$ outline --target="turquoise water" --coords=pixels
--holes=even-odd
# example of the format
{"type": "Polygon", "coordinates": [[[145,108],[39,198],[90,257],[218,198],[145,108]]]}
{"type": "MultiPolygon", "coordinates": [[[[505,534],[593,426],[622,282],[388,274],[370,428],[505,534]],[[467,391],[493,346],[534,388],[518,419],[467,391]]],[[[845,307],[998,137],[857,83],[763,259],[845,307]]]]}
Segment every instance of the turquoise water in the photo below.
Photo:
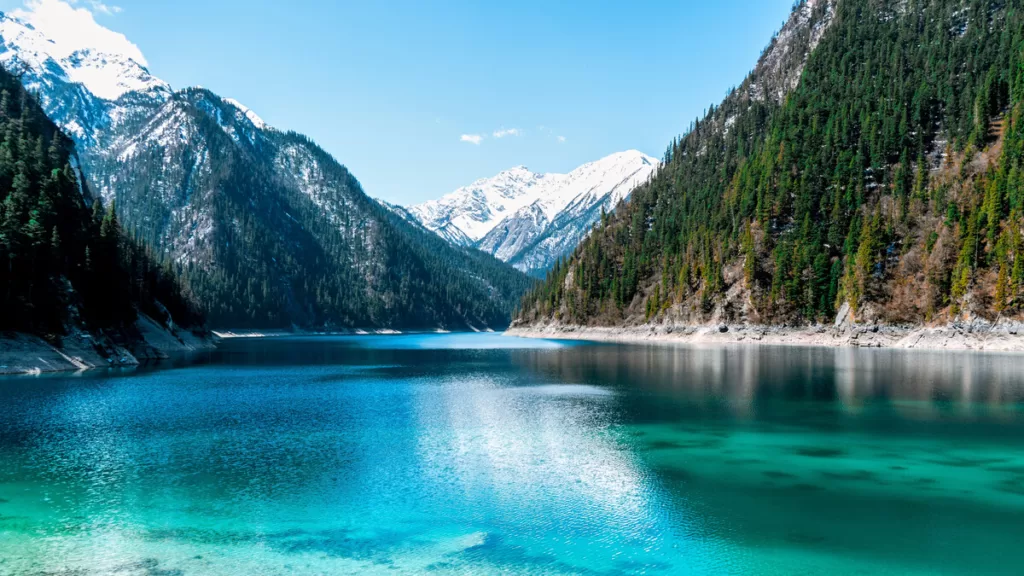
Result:
{"type": "Polygon", "coordinates": [[[1021,356],[783,348],[688,348],[574,344],[510,339],[495,334],[232,340],[210,356],[156,369],[0,379],[0,575],[64,575],[485,574],[1024,574],[1024,374],[1021,356]]]}

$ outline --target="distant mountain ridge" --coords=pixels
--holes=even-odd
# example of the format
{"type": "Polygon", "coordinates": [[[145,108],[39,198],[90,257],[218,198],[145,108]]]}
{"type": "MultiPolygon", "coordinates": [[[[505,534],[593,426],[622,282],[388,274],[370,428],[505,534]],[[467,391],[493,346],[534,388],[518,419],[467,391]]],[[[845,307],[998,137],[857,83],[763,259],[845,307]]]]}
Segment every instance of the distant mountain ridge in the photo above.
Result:
{"type": "Polygon", "coordinates": [[[62,45],[18,18],[0,14],[0,63],[19,74],[24,85],[38,94],[44,111],[78,143],[83,171],[106,204],[115,202],[125,227],[173,262],[189,287],[209,313],[211,326],[233,328],[298,326],[312,328],[486,329],[504,327],[519,295],[531,284],[527,277],[482,252],[449,245],[369,198],[353,175],[307,137],[272,128],[244,105],[199,87],[176,91],[148,72],[141,54],[109,53],[95,47],[62,45]]]}
{"type": "Polygon", "coordinates": [[[610,212],[637,187],[647,181],[657,170],[659,163],[656,159],[634,150],[614,154],[582,166],[567,174],[537,174],[520,165],[493,177],[482,179],[435,200],[410,207],[408,211],[426,227],[453,244],[476,247],[528,273],[542,273],[567,254],[584,238],[603,211],[610,212]]]}

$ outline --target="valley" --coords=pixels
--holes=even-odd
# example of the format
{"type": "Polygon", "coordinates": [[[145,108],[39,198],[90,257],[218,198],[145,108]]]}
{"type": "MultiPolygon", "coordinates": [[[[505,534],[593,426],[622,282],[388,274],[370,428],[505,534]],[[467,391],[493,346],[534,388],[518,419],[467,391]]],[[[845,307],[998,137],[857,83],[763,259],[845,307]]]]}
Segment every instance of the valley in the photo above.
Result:
{"type": "Polygon", "coordinates": [[[52,38],[12,14],[0,17],[0,60],[37,99],[44,112],[76,145],[70,161],[101,212],[113,210],[127,237],[202,311],[205,325],[222,330],[339,332],[504,330],[517,334],[692,340],[698,335],[752,342],[779,331],[814,344],[892,346],[912,339],[914,346],[983,348],[992,332],[1007,335],[999,349],[1017,349],[1016,328],[1024,318],[1024,276],[1021,165],[1021,55],[1017,6],[973,4],[961,10],[939,0],[898,7],[865,5],[866,0],[805,0],[796,5],[747,78],[671,144],[661,160],[635,150],[612,154],[565,173],[538,173],[522,165],[476,181],[434,200],[405,206],[374,199],[346,167],[306,136],[270,125],[241,102],[201,87],[177,89],[150,72],[139,49],[110,50],[82,39],[52,38]],[[844,54],[865,53],[864,61],[845,59],[844,54]]]}
{"type": "Polygon", "coordinates": [[[220,328],[393,329],[504,329],[515,304],[532,281],[524,274],[481,252],[447,244],[421,227],[403,219],[365,193],[356,177],[309,138],[269,126],[243,104],[200,87],[176,90],[150,73],[140,52],[110,53],[82,42],[52,41],[36,28],[12,16],[0,16],[1,64],[19,72],[23,84],[37,95],[46,114],[75,140],[84,176],[104,204],[115,205],[124,226],[172,268],[203,309],[211,325],[220,328]]]}
{"type": "Polygon", "coordinates": [[[277,2],[270,0],[0,0],[0,273],[0,576],[642,575],[1020,576],[1024,534],[1024,0],[761,0],[593,2],[277,2]]]}

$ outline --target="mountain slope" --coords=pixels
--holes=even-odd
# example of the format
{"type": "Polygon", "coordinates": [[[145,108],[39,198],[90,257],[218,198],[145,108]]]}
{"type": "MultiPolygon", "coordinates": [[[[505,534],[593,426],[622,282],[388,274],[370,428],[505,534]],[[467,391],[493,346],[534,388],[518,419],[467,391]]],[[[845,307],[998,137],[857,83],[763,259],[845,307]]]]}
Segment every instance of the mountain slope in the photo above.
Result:
{"type": "MultiPolygon", "coordinates": [[[[80,358],[71,362],[44,344],[34,347],[26,336],[15,338],[18,350],[28,344],[32,354],[52,355],[67,368],[110,362],[126,363],[131,353],[115,347],[127,346],[139,354],[153,354],[143,344],[148,336],[171,343],[171,348],[188,348],[192,344],[204,345],[190,330],[203,331],[203,316],[170,272],[159,267],[148,250],[123,234],[114,210],[104,211],[77,169],[75,146],[48,118],[15,76],[0,68],[0,263],[0,333],[19,332],[44,337],[80,358]]],[[[26,354],[0,357],[0,374],[11,370],[10,366],[24,363],[26,354]]],[[[0,351],[5,351],[11,341],[5,336],[0,351]]]]}
{"type": "Polygon", "coordinates": [[[602,210],[609,212],[656,171],[658,164],[656,160],[637,151],[626,151],[584,165],[567,174],[536,174],[521,166],[461,188],[439,199],[412,207],[408,210],[427,228],[454,244],[474,246],[529,273],[543,273],[580,241],[600,217],[602,210]]]}
{"type": "Polygon", "coordinates": [[[746,81],[670,147],[662,170],[576,249],[569,262],[551,272],[546,283],[524,299],[517,325],[627,326],[644,324],[697,325],[710,323],[803,324],[827,321],[923,324],[981,317],[991,320],[1021,315],[1024,283],[1024,188],[1020,179],[1024,133],[1019,120],[1024,107],[1024,7],[1019,0],[912,0],[896,3],[867,0],[804,0],[795,10],[746,81]]]}
{"type": "Polygon", "coordinates": [[[461,188],[439,199],[411,207],[407,209],[428,228],[454,243],[469,245],[478,241],[507,215],[533,202],[546,188],[546,175],[532,173],[524,166],[518,166],[490,178],[481,179],[466,187],[461,188]]]}
{"type": "Polygon", "coordinates": [[[301,135],[275,130],[238,102],[198,88],[174,92],[129,54],[108,54],[89,47],[55,47],[36,29],[7,15],[0,19],[1,61],[22,70],[23,83],[40,94],[41,105],[80,145],[83,168],[105,201],[116,204],[124,225],[174,262],[191,290],[209,312],[211,324],[222,327],[270,327],[458,329],[506,326],[514,303],[531,282],[525,276],[476,251],[450,247],[419,227],[399,218],[366,196],[355,178],[322,149],[301,135]]]}

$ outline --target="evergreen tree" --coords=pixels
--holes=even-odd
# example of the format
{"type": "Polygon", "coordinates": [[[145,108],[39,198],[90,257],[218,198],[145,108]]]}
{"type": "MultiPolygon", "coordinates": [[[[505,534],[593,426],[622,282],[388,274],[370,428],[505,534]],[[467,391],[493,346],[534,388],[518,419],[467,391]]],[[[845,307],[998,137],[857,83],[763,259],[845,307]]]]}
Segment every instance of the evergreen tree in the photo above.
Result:
{"type": "Polygon", "coordinates": [[[917,0],[896,8],[873,0],[843,0],[839,2],[796,3],[782,48],[774,40],[764,62],[748,79],[671,144],[657,176],[633,192],[629,203],[604,219],[574,253],[569,265],[554,272],[521,302],[520,321],[533,321],[563,309],[567,269],[586,273],[587,306],[572,310],[573,323],[620,323],[634,316],[651,316],[646,308],[636,309],[638,295],[648,294],[667,277],[675,278],[680,315],[700,321],[718,309],[730,314],[748,305],[727,300],[735,291],[716,279],[718,271],[734,265],[760,321],[805,322],[832,317],[844,301],[857,309],[874,302],[877,310],[899,310],[898,321],[923,321],[947,306],[949,315],[968,303],[978,313],[1024,312],[1016,295],[1024,284],[1024,260],[1019,239],[1024,197],[1021,175],[1024,145],[1024,2],[917,0]],[[909,294],[931,296],[894,302],[897,284],[910,283],[909,294]],[[925,268],[924,273],[902,279],[900,271],[904,264],[925,268]],[[688,265],[699,271],[702,282],[687,283],[688,265]],[[693,299],[700,299],[705,314],[693,315],[693,299]],[[813,49],[811,30],[825,30],[813,49]],[[962,33],[949,33],[948,22],[954,22],[962,33]],[[753,243],[751,228],[761,233],[753,243]]]}
{"type": "MultiPolygon", "coordinates": [[[[124,237],[112,207],[101,222],[87,209],[88,190],[70,167],[71,141],[46,118],[37,101],[29,96],[17,78],[0,69],[0,261],[0,310],[0,329],[51,335],[61,335],[74,319],[67,314],[73,304],[87,321],[86,328],[134,334],[133,320],[140,309],[150,313],[165,306],[174,309],[177,322],[186,327],[200,327],[205,320],[195,304],[184,294],[176,278],[165,278],[160,289],[146,289],[145,296],[131,293],[128,261],[117,249],[123,245],[131,259],[145,258],[146,249],[124,237]],[[98,263],[93,259],[96,248],[103,254],[98,263]]],[[[147,287],[158,280],[144,266],[138,281],[147,287]]],[[[100,202],[92,201],[94,213],[99,214],[100,202]]]]}

